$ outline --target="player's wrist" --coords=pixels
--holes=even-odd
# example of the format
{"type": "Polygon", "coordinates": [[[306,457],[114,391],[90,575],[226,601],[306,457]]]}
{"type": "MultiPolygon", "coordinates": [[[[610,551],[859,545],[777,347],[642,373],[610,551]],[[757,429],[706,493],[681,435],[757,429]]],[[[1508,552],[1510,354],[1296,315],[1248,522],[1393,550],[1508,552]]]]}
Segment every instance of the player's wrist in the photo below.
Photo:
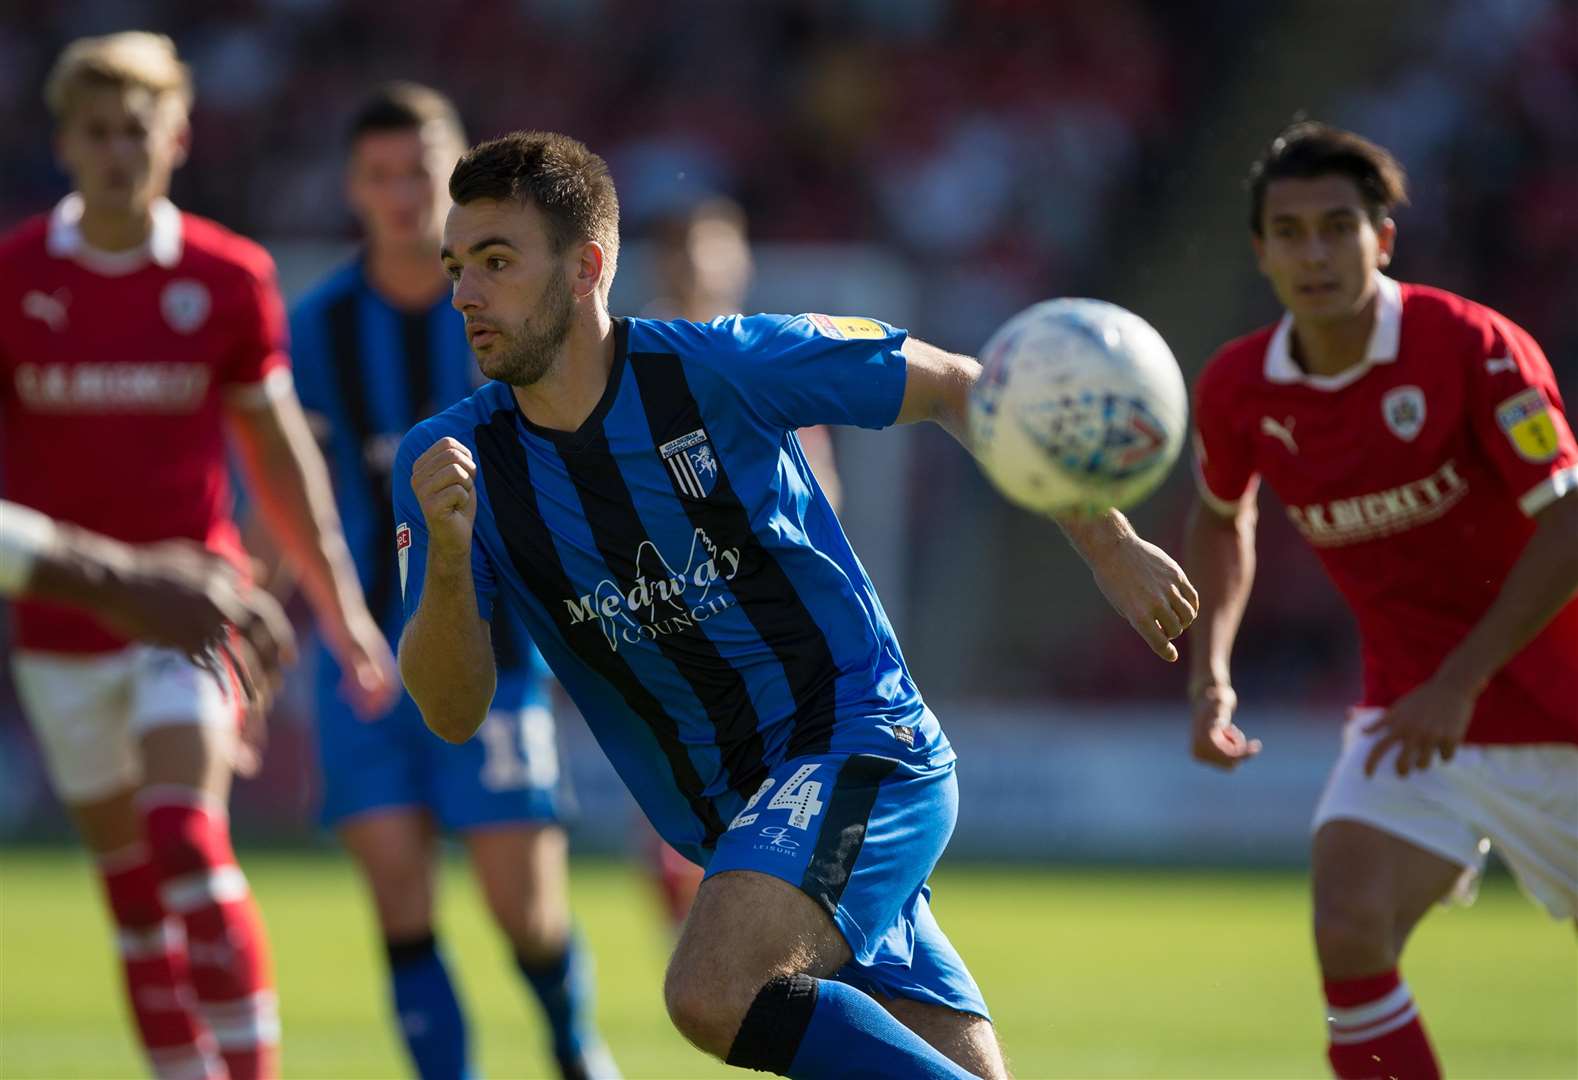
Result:
{"type": "Polygon", "coordinates": [[[1197,703],[1209,696],[1220,697],[1233,694],[1230,677],[1224,672],[1207,672],[1191,676],[1187,685],[1187,697],[1190,702],[1197,703]]]}
{"type": "Polygon", "coordinates": [[[1454,693],[1468,699],[1475,699],[1482,693],[1490,678],[1489,674],[1481,671],[1468,660],[1455,656],[1448,656],[1437,671],[1434,677],[1435,682],[1454,693]]]}
{"type": "Polygon", "coordinates": [[[1129,543],[1138,539],[1138,535],[1123,514],[1114,508],[1097,514],[1062,514],[1054,516],[1054,520],[1085,561],[1092,564],[1101,562],[1120,551],[1129,543]]]}

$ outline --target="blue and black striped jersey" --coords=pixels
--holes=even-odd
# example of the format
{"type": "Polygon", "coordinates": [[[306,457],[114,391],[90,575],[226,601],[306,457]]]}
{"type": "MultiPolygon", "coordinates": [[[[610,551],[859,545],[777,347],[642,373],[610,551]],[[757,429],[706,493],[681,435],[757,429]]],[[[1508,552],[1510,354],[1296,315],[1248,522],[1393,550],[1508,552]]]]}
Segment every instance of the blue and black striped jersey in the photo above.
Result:
{"type": "MultiPolygon", "coordinates": [[[[395,552],[387,540],[393,525],[390,474],[401,436],[416,423],[473,392],[480,377],[466,342],[463,320],[445,298],[420,311],[393,308],[367,281],[360,258],[332,273],[298,301],[289,315],[297,391],[305,410],[322,418],[323,449],[331,470],[342,524],[370,609],[391,642],[396,641],[402,625],[395,552]]],[[[520,621],[505,610],[492,625],[500,673],[498,707],[517,707],[541,696],[546,669],[520,621]]]]}
{"type": "Polygon", "coordinates": [[[395,504],[407,615],[420,603],[426,552],[425,524],[409,482],[414,460],[445,435],[469,447],[479,464],[479,502],[473,544],[473,573],[484,618],[502,606],[518,611],[615,766],[666,840],[703,863],[715,840],[774,765],[799,754],[873,752],[924,765],[951,762],[953,752],[910,677],[882,605],[801,452],[794,428],[823,423],[884,427],[897,417],[905,386],[904,332],[874,321],[816,316],[734,316],[705,324],[616,319],[616,354],[605,393],[585,423],[573,433],[542,429],[524,418],[508,385],[490,384],[407,434],[395,464],[395,504]]]}

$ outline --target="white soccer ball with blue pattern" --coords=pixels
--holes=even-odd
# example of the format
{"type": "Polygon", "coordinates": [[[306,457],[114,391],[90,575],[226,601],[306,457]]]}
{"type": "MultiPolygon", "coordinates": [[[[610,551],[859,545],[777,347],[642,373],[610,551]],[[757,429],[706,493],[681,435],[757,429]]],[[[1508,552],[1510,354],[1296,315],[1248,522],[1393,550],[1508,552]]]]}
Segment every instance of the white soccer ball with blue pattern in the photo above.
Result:
{"type": "Polygon", "coordinates": [[[1179,456],[1187,428],[1187,393],[1181,372],[1166,342],[1145,320],[1118,305],[1091,299],[1058,299],[1038,303],[1006,322],[989,340],[979,355],[984,370],[970,393],[969,432],[972,451],[990,480],[1008,500],[1043,515],[1131,506],[1156,488],[1179,456]]]}

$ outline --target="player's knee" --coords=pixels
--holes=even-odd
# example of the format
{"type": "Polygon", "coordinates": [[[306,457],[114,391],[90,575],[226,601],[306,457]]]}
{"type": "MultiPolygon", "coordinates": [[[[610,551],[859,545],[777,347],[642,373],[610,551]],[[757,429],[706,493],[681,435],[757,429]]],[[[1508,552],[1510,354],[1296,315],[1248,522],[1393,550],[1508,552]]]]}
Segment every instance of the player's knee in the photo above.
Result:
{"type": "Polygon", "coordinates": [[[708,978],[688,965],[672,962],[665,978],[664,996],[667,1012],[676,1029],[696,1046],[721,1059],[727,1056],[750,1003],[751,992],[720,979],[708,978]]]}
{"type": "Polygon", "coordinates": [[[562,956],[569,939],[569,921],[567,912],[563,912],[535,897],[531,897],[520,903],[489,903],[496,923],[511,943],[516,954],[525,963],[535,966],[544,966],[562,956]]]}
{"type": "Polygon", "coordinates": [[[1396,920],[1385,904],[1360,894],[1339,899],[1326,899],[1316,904],[1314,923],[1315,942],[1322,966],[1327,973],[1344,976],[1384,970],[1396,962],[1393,928],[1396,920]]]}

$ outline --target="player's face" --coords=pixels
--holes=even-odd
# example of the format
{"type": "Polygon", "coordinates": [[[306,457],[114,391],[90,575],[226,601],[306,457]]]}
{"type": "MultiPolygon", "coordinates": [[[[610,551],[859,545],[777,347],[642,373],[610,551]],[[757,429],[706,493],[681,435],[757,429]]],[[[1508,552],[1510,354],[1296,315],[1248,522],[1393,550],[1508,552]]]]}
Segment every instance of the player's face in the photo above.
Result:
{"type": "Polygon", "coordinates": [[[1388,218],[1378,229],[1371,221],[1356,182],[1342,174],[1308,178],[1276,179],[1266,186],[1261,236],[1252,237],[1259,266],[1282,304],[1299,320],[1338,320],[1358,314],[1372,298],[1374,271],[1389,264],[1396,228],[1388,218]]]}
{"type": "Polygon", "coordinates": [[[431,123],[420,129],[367,132],[356,139],[352,147],[347,172],[347,198],[373,247],[407,247],[437,244],[449,202],[445,180],[463,149],[457,137],[443,124],[431,123]]]}
{"type": "MultiPolygon", "coordinates": [[[[736,224],[726,219],[703,217],[690,223],[681,234],[660,246],[657,265],[666,295],[673,298],[696,297],[729,309],[715,314],[731,313],[743,302],[752,274],[752,256],[745,236],[736,224]]],[[[702,314],[688,311],[679,313],[685,318],[701,318],[702,314]]]]}
{"type": "Polygon", "coordinates": [[[531,386],[551,370],[570,331],[577,301],[571,283],[577,257],[572,253],[554,253],[542,214],[533,206],[514,201],[477,200],[452,207],[445,222],[442,261],[452,283],[452,305],[465,316],[468,341],[484,376],[516,386],[531,386]]]}
{"type": "Polygon", "coordinates": [[[141,214],[152,202],[168,193],[172,171],[184,161],[189,137],[187,122],[178,101],[159,97],[144,88],[101,87],[78,88],[56,134],[56,151],[61,163],[91,213],[141,214]]]}

